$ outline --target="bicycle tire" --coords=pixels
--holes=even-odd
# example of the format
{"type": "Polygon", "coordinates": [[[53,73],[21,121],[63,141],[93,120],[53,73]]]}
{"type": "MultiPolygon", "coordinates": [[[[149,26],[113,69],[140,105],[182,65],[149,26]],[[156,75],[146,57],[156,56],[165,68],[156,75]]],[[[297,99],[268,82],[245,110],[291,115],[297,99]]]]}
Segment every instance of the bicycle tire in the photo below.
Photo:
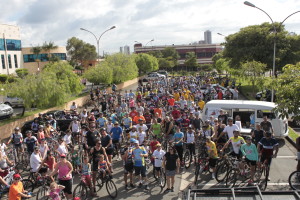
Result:
{"type": "Polygon", "coordinates": [[[264,191],[267,187],[268,182],[269,174],[270,169],[268,165],[265,167],[265,178],[262,182],[260,189],[264,191]]]}
{"type": "Polygon", "coordinates": [[[294,190],[300,190],[300,171],[296,171],[292,172],[289,176],[288,180],[290,187],[294,190]]]}
{"type": "Polygon", "coordinates": [[[232,169],[231,172],[230,170],[226,177],[226,186],[231,188],[235,186],[237,179],[237,173],[236,169],[232,169]]]}
{"type": "Polygon", "coordinates": [[[74,188],[73,195],[74,197],[78,197],[82,200],[83,200],[87,199],[88,195],[88,191],[86,185],[81,182],[82,183],[80,183],[74,188]]]}
{"type": "Polygon", "coordinates": [[[50,189],[48,186],[44,186],[40,188],[37,193],[36,200],[41,200],[39,199],[46,200],[50,199],[48,195],[48,193],[50,189]]]}
{"type": "Polygon", "coordinates": [[[96,180],[96,185],[95,186],[96,192],[99,192],[103,186],[104,183],[103,182],[102,178],[100,176],[99,174],[96,180]]]}
{"type": "Polygon", "coordinates": [[[166,174],[164,170],[164,169],[161,168],[160,170],[160,174],[161,178],[160,183],[161,188],[164,188],[166,184],[166,174]]]}
{"type": "Polygon", "coordinates": [[[200,167],[200,164],[197,164],[196,167],[195,171],[195,175],[194,184],[197,186],[198,179],[200,167]]]}
{"type": "Polygon", "coordinates": [[[222,164],[221,164],[217,166],[216,171],[216,176],[215,176],[218,183],[223,182],[226,178],[228,174],[228,173],[230,170],[230,166],[226,163],[222,164]]]}
{"type": "Polygon", "coordinates": [[[191,154],[189,150],[185,150],[187,151],[184,153],[184,164],[186,169],[188,169],[190,167],[191,163],[191,154]]]}
{"type": "Polygon", "coordinates": [[[117,187],[116,186],[114,182],[110,179],[106,181],[106,189],[110,197],[114,199],[115,198],[117,197],[118,193],[117,187]]]}

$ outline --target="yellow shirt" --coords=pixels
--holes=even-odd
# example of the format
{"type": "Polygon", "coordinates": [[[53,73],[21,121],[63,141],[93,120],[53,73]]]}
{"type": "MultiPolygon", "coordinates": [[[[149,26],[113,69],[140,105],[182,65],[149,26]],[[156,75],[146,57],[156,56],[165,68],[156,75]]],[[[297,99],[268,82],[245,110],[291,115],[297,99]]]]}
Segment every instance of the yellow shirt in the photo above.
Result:
{"type": "Polygon", "coordinates": [[[178,93],[174,93],[174,97],[175,101],[179,101],[180,99],[180,94],[178,93]]]}
{"type": "Polygon", "coordinates": [[[203,107],[204,109],[205,103],[203,100],[198,102],[198,105],[202,111],[203,107]]]}
{"type": "Polygon", "coordinates": [[[188,93],[184,93],[183,96],[185,100],[189,100],[189,96],[188,93]]]}
{"type": "Polygon", "coordinates": [[[206,145],[209,157],[212,158],[218,158],[218,155],[215,143],[212,141],[208,142],[206,142],[206,145]]]}

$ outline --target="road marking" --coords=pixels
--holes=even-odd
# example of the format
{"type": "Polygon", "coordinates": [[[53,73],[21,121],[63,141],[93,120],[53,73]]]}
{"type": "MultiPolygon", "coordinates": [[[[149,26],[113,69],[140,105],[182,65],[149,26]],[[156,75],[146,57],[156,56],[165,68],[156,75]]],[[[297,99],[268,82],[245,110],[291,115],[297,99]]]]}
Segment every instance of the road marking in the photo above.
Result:
{"type": "Polygon", "coordinates": [[[297,156],[278,156],[275,158],[297,158],[297,156]]]}
{"type": "MultiPolygon", "coordinates": [[[[281,183],[276,183],[278,182],[271,183],[269,181],[267,185],[270,186],[287,186],[290,184],[288,183],[283,182],[281,183]]],[[[206,186],[217,186],[215,185],[225,186],[225,184],[210,183],[205,183],[207,184],[197,184],[197,186],[203,186],[201,187],[206,186]]]]}

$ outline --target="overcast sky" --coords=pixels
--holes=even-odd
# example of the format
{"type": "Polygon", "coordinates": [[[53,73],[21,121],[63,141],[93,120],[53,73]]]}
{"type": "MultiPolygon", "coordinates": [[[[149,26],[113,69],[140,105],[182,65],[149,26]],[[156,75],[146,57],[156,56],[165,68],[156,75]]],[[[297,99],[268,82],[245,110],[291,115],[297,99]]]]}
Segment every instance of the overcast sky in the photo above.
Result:
{"type": "MultiPolygon", "coordinates": [[[[269,18],[264,13],[257,9],[244,5],[242,0],[0,0],[1,4],[0,11],[0,23],[7,24],[13,24],[21,27],[22,46],[41,45],[46,41],[51,41],[60,46],[65,46],[68,39],[74,36],[92,44],[96,45],[96,40],[90,33],[80,30],[81,27],[89,30],[98,36],[104,31],[113,26],[118,27],[104,34],[100,41],[100,52],[118,52],[120,46],[129,45],[132,52],[133,50],[134,41],[138,41],[144,44],[153,39],[155,40],[148,45],[159,45],[186,44],[204,39],[204,31],[208,30],[212,31],[212,39],[213,43],[219,43],[224,41],[224,37],[217,34],[218,32],[227,35],[238,32],[240,28],[250,25],[260,24],[264,22],[270,22],[269,18]]],[[[300,0],[251,0],[249,1],[264,10],[276,21],[280,22],[291,13],[300,10],[300,0]]],[[[286,29],[290,32],[300,33],[300,12],[285,21],[286,29]]]]}

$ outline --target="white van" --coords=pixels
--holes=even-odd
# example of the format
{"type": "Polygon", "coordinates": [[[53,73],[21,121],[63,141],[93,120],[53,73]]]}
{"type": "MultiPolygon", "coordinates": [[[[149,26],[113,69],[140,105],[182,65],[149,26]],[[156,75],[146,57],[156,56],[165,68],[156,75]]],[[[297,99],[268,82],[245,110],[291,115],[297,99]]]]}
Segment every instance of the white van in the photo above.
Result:
{"type": "Polygon", "coordinates": [[[249,134],[252,128],[255,128],[253,123],[251,126],[250,116],[255,118],[251,121],[256,124],[260,124],[263,120],[263,116],[267,116],[273,127],[275,137],[283,137],[288,135],[288,123],[287,119],[283,119],[279,118],[279,114],[274,114],[273,110],[276,106],[276,104],[272,102],[257,101],[239,100],[213,100],[208,102],[205,106],[204,111],[202,114],[202,119],[207,120],[212,116],[217,119],[221,109],[229,116],[227,117],[231,117],[235,120],[236,115],[239,115],[241,119],[241,132],[245,134],[249,134]]]}

